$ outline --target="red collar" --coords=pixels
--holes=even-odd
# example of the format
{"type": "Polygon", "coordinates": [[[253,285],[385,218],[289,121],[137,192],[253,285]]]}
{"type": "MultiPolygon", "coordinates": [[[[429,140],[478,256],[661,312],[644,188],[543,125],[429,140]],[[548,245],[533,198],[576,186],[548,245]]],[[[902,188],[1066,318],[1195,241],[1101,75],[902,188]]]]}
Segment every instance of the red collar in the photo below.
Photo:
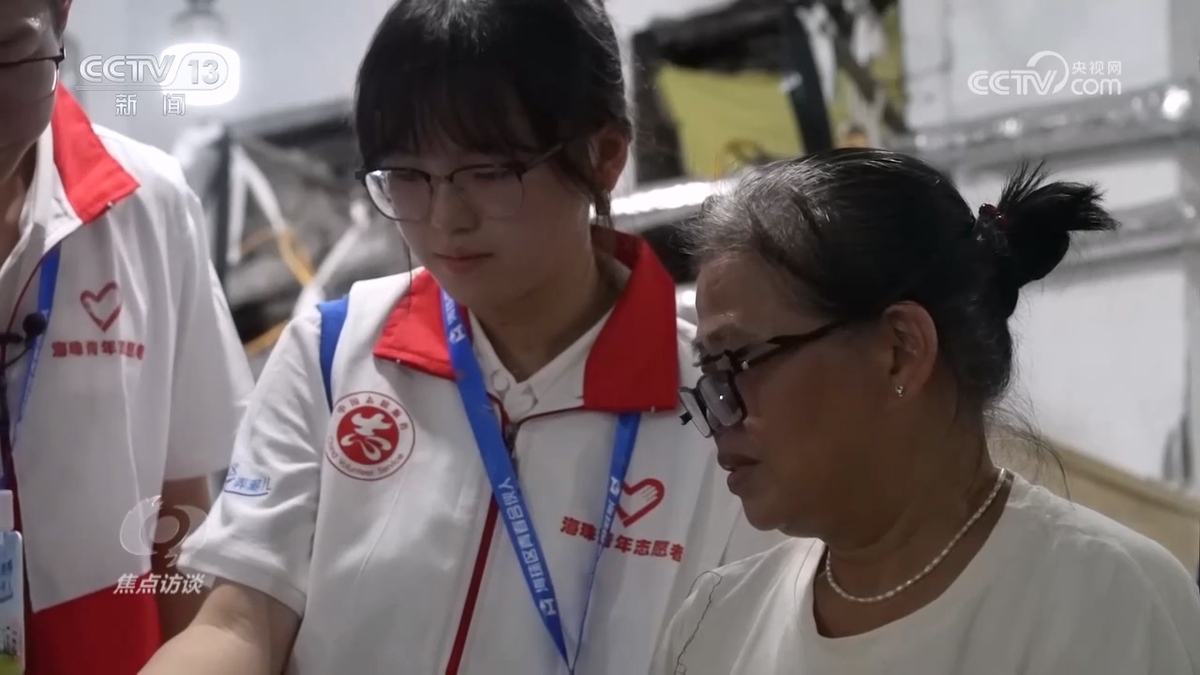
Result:
{"type": "MultiPolygon", "coordinates": [[[[615,236],[615,258],[632,271],[623,291],[587,358],[584,377],[583,408],[608,412],[642,412],[672,410],[677,407],[680,376],[674,282],[645,240],[631,235],[612,232],[615,236]]],[[[407,294],[389,314],[374,350],[375,357],[394,361],[445,379],[454,379],[454,374],[444,332],[440,303],[440,288],[431,273],[423,271],[416,275],[407,294]]]]}
{"type": "Polygon", "coordinates": [[[138,181],[113,158],[94,131],[92,124],[78,103],[65,87],[59,86],[51,123],[54,151],[54,161],[68,201],[83,223],[88,224],[99,218],[109,207],[133,193],[139,186],[138,181]]]}

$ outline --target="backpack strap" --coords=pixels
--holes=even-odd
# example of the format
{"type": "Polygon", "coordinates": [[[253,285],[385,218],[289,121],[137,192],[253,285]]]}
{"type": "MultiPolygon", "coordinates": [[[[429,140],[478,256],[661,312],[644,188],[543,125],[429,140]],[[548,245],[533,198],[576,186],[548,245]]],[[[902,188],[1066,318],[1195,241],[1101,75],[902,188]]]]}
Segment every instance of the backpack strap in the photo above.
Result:
{"type": "Polygon", "coordinates": [[[318,305],[321,318],[319,346],[319,357],[327,402],[332,410],[333,397],[332,378],[332,369],[334,357],[338,343],[348,311],[348,295],[337,299],[323,302],[318,305]]]}

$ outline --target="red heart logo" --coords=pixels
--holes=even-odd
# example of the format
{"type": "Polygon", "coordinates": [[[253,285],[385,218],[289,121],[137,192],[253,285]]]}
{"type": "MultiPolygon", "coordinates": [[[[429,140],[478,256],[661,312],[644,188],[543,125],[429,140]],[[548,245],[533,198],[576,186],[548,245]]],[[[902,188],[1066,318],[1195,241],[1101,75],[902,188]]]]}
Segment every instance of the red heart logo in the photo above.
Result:
{"type": "Polygon", "coordinates": [[[108,283],[97,292],[85,291],[80,295],[80,300],[86,312],[101,330],[106,332],[119,316],[121,309],[121,303],[116,282],[108,283]]]}
{"type": "Polygon", "coordinates": [[[622,489],[627,498],[624,500],[628,508],[618,505],[617,514],[623,525],[627,528],[631,526],[658,506],[663,501],[665,494],[665,488],[662,482],[655,479],[646,479],[632,485],[623,483],[622,489]]]}

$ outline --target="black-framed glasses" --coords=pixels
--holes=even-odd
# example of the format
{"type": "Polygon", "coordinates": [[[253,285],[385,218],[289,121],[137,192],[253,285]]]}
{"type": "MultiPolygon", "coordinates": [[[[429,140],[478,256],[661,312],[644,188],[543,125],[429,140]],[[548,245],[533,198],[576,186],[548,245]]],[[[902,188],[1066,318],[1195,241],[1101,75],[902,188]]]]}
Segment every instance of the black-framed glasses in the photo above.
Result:
{"type": "Polygon", "coordinates": [[[0,69],[14,68],[18,66],[49,61],[53,63],[57,69],[65,59],[65,48],[61,46],[59,51],[56,55],[32,57],[14,61],[0,61],[0,69]]]}
{"type": "Polygon", "coordinates": [[[4,88],[6,96],[23,98],[27,97],[31,100],[39,99],[55,90],[58,85],[60,67],[65,59],[65,49],[61,47],[57,55],[33,57],[12,61],[0,61],[0,83],[4,88]],[[30,67],[44,63],[53,63],[52,77],[47,77],[43,71],[30,67]]]}
{"type": "Polygon", "coordinates": [[[425,221],[430,215],[436,185],[443,182],[454,188],[480,217],[499,219],[514,217],[521,207],[524,197],[524,175],[548,160],[564,147],[560,144],[528,161],[518,161],[462,166],[445,175],[435,175],[410,167],[380,167],[370,170],[364,169],[357,172],[356,176],[365,186],[372,201],[381,214],[390,219],[403,222],[425,221]]]}
{"type": "Polygon", "coordinates": [[[844,322],[834,322],[803,334],[777,336],[760,343],[731,352],[726,352],[704,359],[708,361],[728,360],[728,367],[702,375],[694,387],[682,387],[679,391],[680,400],[685,412],[681,416],[683,423],[693,422],[705,438],[710,437],[717,431],[738,425],[745,419],[746,409],[735,380],[738,375],[773,358],[795,350],[823,338],[843,326],[844,322]]]}

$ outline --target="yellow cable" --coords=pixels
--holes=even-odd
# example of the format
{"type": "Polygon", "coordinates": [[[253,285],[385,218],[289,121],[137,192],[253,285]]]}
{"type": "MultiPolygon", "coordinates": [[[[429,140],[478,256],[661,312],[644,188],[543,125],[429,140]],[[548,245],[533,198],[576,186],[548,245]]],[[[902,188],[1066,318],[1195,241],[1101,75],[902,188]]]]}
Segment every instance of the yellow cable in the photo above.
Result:
{"type": "Polygon", "coordinates": [[[241,245],[241,252],[243,256],[248,255],[263,245],[270,243],[276,239],[275,232],[269,228],[264,228],[255,231],[244,239],[241,245]]]}
{"type": "Polygon", "coordinates": [[[311,282],[315,275],[312,265],[311,258],[299,243],[294,231],[289,228],[277,233],[276,240],[279,252],[285,264],[302,287],[307,285],[311,282]]]}
{"type": "MultiPolygon", "coordinates": [[[[276,242],[276,247],[286,267],[302,288],[308,285],[315,276],[310,255],[299,242],[294,230],[287,228],[282,230],[266,229],[255,233],[243,240],[242,249],[244,254],[272,240],[276,242]]],[[[288,322],[284,321],[244,344],[244,349],[248,357],[252,357],[270,349],[277,342],[288,322]]]]}

